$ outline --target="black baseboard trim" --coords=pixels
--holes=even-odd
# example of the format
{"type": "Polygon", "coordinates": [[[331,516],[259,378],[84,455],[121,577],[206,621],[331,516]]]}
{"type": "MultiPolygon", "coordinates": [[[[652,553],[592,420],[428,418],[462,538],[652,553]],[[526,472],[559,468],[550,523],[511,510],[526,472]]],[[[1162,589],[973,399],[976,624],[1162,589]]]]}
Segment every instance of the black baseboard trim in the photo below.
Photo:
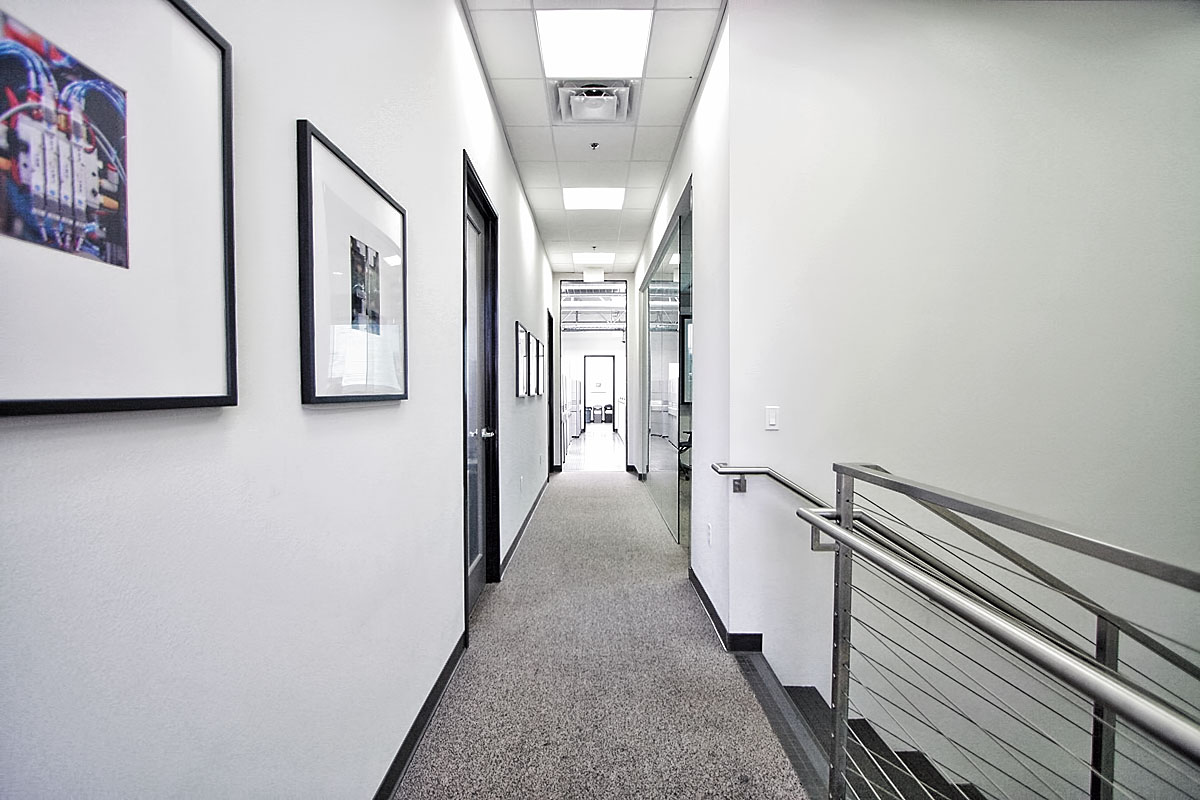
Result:
{"type": "Polygon", "coordinates": [[[549,473],[562,473],[563,469],[562,465],[555,464],[550,466],[549,473]]]}
{"type": "Polygon", "coordinates": [[[519,546],[531,519],[539,504],[549,484],[548,477],[540,490],[524,520],[508,552],[504,557],[501,563],[500,570],[500,578],[502,579],[505,571],[511,559],[519,546]]]}
{"type": "Polygon", "coordinates": [[[760,633],[731,633],[728,635],[727,650],[734,652],[762,652],[762,645],[763,635],[760,633]]]}
{"type": "Polygon", "coordinates": [[[633,465],[627,464],[626,467],[627,472],[634,474],[639,474],[638,469],[633,465]]]}
{"type": "Polygon", "coordinates": [[[762,652],[762,633],[730,633],[717,613],[711,600],[695,572],[689,566],[688,577],[713,625],[724,648],[728,652],[762,652]]]}
{"type": "Polygon", "coordinates": [[[467,635],[465,630],[455,645],[447,661],[400,747],[398,752],[374,796],[374,800],[389,800],[398,786],[404,774],[438,704],[462,656],[466,646],[467,635]]]}

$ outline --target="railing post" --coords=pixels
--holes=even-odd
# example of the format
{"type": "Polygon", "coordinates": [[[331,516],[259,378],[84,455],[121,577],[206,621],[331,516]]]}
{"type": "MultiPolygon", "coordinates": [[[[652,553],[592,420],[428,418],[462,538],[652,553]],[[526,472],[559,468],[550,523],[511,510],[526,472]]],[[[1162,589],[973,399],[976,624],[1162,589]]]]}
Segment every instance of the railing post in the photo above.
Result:
{"type": "MultiPolygon", "coordinates": [[[[1115,727],[1118,720],[1113,709],[1097,701],[1094,705],[1093,715],[1091,792],[1091,800],[1113,800],[1114,763],[1115,757],[1115,727]]],[[[1114,671],[1118,669],[1119,628],[1105,617],[1098,615],[1096,633],[1096,661],[1114,671]]]]}
{"type": "MultiPolygon", "coordinates": [[[[853,554],[851,548],[838,543],[836,550],[834,576],[833,640],[832,667],[832,737],[830,757],[829,800],[844,800],[846,793],[847,742],[850,678],[849,674],[853,554]]],[[[853,529],[854,510],[853,493],[854,479],[848,475],[837,474],[837,508],[840,527],[853,529]]]]}

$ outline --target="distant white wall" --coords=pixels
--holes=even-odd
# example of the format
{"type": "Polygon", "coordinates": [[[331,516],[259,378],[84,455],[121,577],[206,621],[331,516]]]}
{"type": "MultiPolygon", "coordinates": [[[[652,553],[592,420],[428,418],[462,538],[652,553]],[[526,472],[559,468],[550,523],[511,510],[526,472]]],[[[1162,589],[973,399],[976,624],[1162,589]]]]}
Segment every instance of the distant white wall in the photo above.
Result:
{"type": "MultiPolygon", "coordinates": [[[[500,373],[508,376],[514,318],[544,336],[549,271],[455,2],[297,1],[271,14],[232,0],[193,0],[194,5],[235,47],[237,285],[240,405],[229,409],[2,419],[0,435],[0,795],[18,797],[368,797],[374,792],[463,629],[462,368],[462,150],[467,149],[500,215],[500,373]],[[308,118],[408,209],[410,400],[309,409],[299,404],[295,119],[308,118]]],[[[545,406],[518,400],[501,383],[502,535],[510,543],[545,475],[545,406]]],[[[29,23],[52,16],[43,1],[13,0],[5,8],[29,23]]]]}
{"type": "MultiPolygon", "coordinates": [[[[732,0],[730,10],[730,132],[729,431],[731,460],[769,465],[832,500],[834,461],[870,461],[909,476],[1061,520],[1092,536],[1199,567],[1192,512],[1200,503],[1200,425],[1196,425],[1200,369],[1200,10],[1196,3],[950,3],[921,0],[861,2],[732,0]],[[781,432],[764,431],[763,406],[781,405],[781,432]]],[[[829,687],[829,556],[807,552],[807,533],[790,514],[795,501],[755,481],[730,504],[731,629],[764,632],[764,650],[783,682],[829,687]]],[[[1071,569],[1065,574],[1099,597],[1195,638],[1197,622],[1189,604],[1162,603],[1108,572],[1071,569]]]]}
{"type": "MultiPolygon", "coordinates": [[[[729,316],[730,263],[729,238],[729,33],[724,23],[694,107],[664,186],[633,287],[639,286],[662,237],[667,233],[671,215],[690,178],[693,182],[693,344],[694,352],[691,547],[691,564],[724,621],[729,620],[729,483],[711,471],[710,463],[729,460],[729,391],[730,373],[729,316]]],[[[641,298],[635,294],[630,306],[641,309],[641,298]]],[[[642,332],[641,321],[632,330],[642,332]]]]}
{"type": "MultiPolygon", "coordinates": [[[[620,434],[626,443],[628,464],[637,464],[639,442],[641,451],[645,449],[643,438],[626,432],[640,430],[642,414],[639,408],[640,398],[636,331],[637,321],[637,294],[633,274],[609,273],[606,280],[623,280],[627,282],[627,343],[617,348],[589,351],[597,354],[610,353],[619,356],[625,367],[618,362],[617,388],[619,392],[624,390],[626,399],[626,416],[619,423],[620,434]]],[[[576,374],[582,381],[582,362],[574,363],[574,357],[568,358],[567,351],[577,349],[580,342],[589,341],[583,333],[562,334],[561,283],[583,281],[583,273],[553,273],[550,308],[555,320],[555,390],[553,414],[561,418],[564,400],[561,394],[562,378],[571,370],[577,370],[576,374]]],[[[555,455],[563,452],[562,424],[555,426],[555,455]]],[[[610,347],[611,342],[600,344],[601,340],[595,340],[597,346],[610,347]]],[[[561,459],[554,462],[561,467],[561,459]]]]}
{"type": "MultiPolygon", "coordinates": [[[[562,335],[563,349],[563,375],[568,378],[583,381],[584,375],[584,357],[590,355],[610,355],[614,357],[615,382],[613,386],[613,402],[615,409],[624,408],[627,399],[626,376],[626,345],[623,332],[614,331],[589,331],[585,332],[567,332],[562,335]]],[[[615,419],[618,428],[623,438],[625,435],[625,419],[615,419]]]]}

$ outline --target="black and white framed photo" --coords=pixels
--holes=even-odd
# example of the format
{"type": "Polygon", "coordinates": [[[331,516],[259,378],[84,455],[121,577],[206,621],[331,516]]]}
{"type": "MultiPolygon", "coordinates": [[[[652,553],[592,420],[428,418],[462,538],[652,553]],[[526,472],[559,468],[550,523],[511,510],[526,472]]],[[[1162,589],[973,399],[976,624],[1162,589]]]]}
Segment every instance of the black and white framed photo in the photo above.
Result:
{"type": "Polygon", "coordinates": [[[0,12],[0,414],[11,415],[236,405],[237,400],[233,243],[232,70],[231,46],[183,0],[127,0],[121,3],[48,3],[43,0],[4,0],[0,12]]]}
{"type": "Polygon", "coordinates": [[[321,403],[402,400],[408,398],[406,212],[401,206],[308,120],[297,121],[299,190],[301,377],[302,403],[321,403]]]}
{"type": "Polygon", "coordinates": [[[525,327],[518,320],[515,324],[516,338],[516,397],[526,397],[530,394],[529,371],[529,334],[525,327]]]}
{"type": "Polygon", "coordinates": [[[540,396],[544,395],[545,389],[545,346],[539,338],[536,342],[536,366],[535,370],[536,378],[536,395],[540,396]]]}

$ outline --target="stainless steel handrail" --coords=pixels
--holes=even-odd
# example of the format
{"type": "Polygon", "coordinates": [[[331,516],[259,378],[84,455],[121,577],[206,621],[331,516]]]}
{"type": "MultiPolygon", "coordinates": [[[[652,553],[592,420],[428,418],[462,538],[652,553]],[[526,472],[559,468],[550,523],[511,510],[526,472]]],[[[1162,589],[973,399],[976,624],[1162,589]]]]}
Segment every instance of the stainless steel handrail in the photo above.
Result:
{"type": "Polygon", "coordinates": [[[927,597],[1013,649],[1069,685],[1122,714],[1128,722],[1193,761],[1200,762],[1200,725],[1164,702],[1130,685],[1118,675],[1098,668],[1086,658],[1040,637],[984,605],[880,548],[866,538],[829,521],[822,514],[825,509],[799,509],[796,514],[803,520],[927,597]]]}
{"type": "MultiPolygon", "coordinates": [[[[854,517],[855,529],[865,535],[878,537],[886,547],[899,554],[922,563],[928,569],[935,571],[946,580],[1005,613],[1063,646],[1083,654],[1081,650],[1052,629],[976,581],[913,545],[895,531],[867,514],[856,511],[854,517]]],[[[722,475],[761,475],[769,477],[806,500],[822,508],[810,510],[836,522],[839,513],[814,494],[769,467],[753,467],[731,466],[722,462],[711,464],[713,471],[722,475]]],[[[835,545],[819,543],[819,534],[814,527],[812,547],[814,551],[832,552],[836,549],[835,545]]]]}
{"type": "Polygon", "coordinates": [[[1200,572],[1192,570],[1075,533],[1060,523],[987,501],[950,491],[881,471],[873,465],[846,463],[835,463],[833,468],[836,473],[886,488],[920,501],[929,502],[1057,545],[1194,591],[1200,591],[1200,572]]]}
{"type": "Polygon", "coordinates": [[[727,463],[720,462],[710,465],[715,473],[723,475],[763,475],[769,477],[781,485],[813,504],[823,506],[827,505],[823,501],[807,490],[768,467],[761,466],[743,467],[731,467],[727,463]]]}

